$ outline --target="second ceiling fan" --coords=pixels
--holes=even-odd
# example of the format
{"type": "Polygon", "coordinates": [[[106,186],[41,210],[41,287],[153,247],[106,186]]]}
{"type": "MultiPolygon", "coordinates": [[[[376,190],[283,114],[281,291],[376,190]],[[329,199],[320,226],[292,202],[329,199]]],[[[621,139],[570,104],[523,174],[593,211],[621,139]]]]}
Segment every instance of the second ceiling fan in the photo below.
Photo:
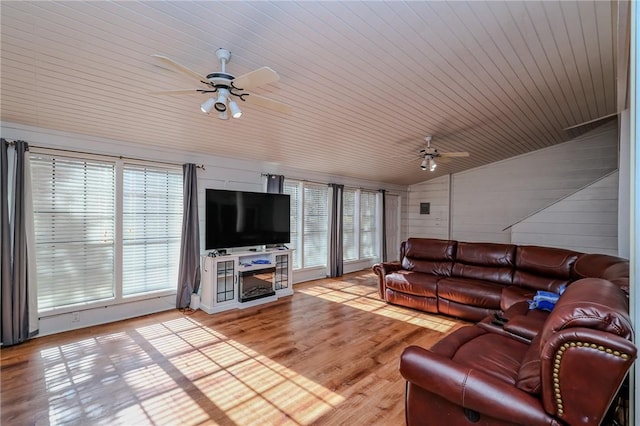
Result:
{"type": "Polygon", "coordinates": [[[427,144],[425,148],[420,151],[419,157],[422,161],[420,166],[421,170],[428,170],[432,172],[437,168],[436,158],[445,163],[450,161],[450,158],[465,157],[469,157],[469,152],[439,152],[438,149],[431,146],[432,136],[429,135],[424,138],[427,144]]]}
{"type": "Polygon", "coordinates": [[[231,57],[231,51],[221,48],[216,51],[217,58],[221,61],[221,70],[204,76],[180,64],[165,56],[159,55],[151,55],[156,59],[173,69],[197,80],[206,86],[204,88],[196,89],[161,91],[152,93],[163,95],[212,94],[209,98],[201,104],[201,111],[208,114],[215,109],[219,118],[225,120],[229,118],[229,111],[233,118],[238,118],[243,114],[238,104],[244,102],[251,105],[255,105],[286,113],[290,111],[290,107],[283,103],[247,91],[266,84],[273,83],[279,80],[278,74],[272,69],[265,66],[237,77],[226,72],[226,65],[231,57]]]}

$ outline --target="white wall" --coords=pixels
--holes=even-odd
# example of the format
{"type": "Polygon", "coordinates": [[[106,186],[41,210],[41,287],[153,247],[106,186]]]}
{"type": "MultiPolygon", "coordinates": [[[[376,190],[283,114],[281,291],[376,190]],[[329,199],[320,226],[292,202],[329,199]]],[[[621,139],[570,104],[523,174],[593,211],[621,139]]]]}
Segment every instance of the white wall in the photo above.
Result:
{"type": "Polygon", "coordinates": [[[478,168],[453,175],[452,184],[452,239],[464,241],[511,242],[510,231],[505,229],[522,219],[604,176],[617,169],[618,157],[617,124],[610,123],[571,141],[478,168]]]}
{"type": "Polygon", "coordinates": [[[630,238],[631,208],[629,195],[631,192],[630,188],[631,182],[631,159],[630,110],[626,109],[620,113],[620,144],[619,177],[618,200],[618,256],[629,259],[631,245],[630,238]]]}
{"type": "MultiPolygon", "coordinates": [[[[407,236],[439,238],[449,238],[465,241],[511,242],[511,226],[616,170],[618,165],[617,125],[612,122],[571,141],[460,173],[447,177],[441,177],[410,186],[408,195],[407,236]],[[419,215],[419,202],[431,202],[432,215],[419,215]]],[[[595,223],[610,223],[612,209],[617,212],[616,202],[594,201],[593,205],[582,208],[591,210],[591,214],[599,218],[595,223]]],[[[551,245],[585,247],[589,245],[565,239],[562,243],[555,242],[551,245]]],[[[610,234],[611,225],[602,225],[603,229],[590,232],[610,234]]],[[[524,225],[518,229],[521,235],[527,231],[524,225]]],[[[610,190],[617,193],[617,187],[610,190]]],[[[526,237],[532,242],[534,237],[526,237]]],[[[604,250],[610,250],[608,244],[604,250]]]]}
{"type": "Polygon", "coordinates": [[[410,237],[438,238],[445,239],[449,239],[449,205],[450,175],[446,175],[414,185],[410,186],[408,194],[408,207],[407,218],[410,237]],[[420,214],[420,203],[426,203],[430,203],[430,214],[420,214]]]}
{"type": "MultiPolygon", "coordinates": [[[[121,156],[144,160],[177,164],[192,163],[205,166],[198,173],[198,191],[201,243],[202,254],[205,254],[204,245],[205,188],[257,191],[264,191],[266,187],[264,173],[282,174],[289,178],[325,183],[338,183],[353,187],[372,189],[386,189],[389,193],[399,195],[403,201],[406,197],[406,187],[305,171],[292,168],[282,167],[275,164],[219,157],[197,153],[153,148],[121,141],[105,139],[10,123],[0,122],[0,129],[3,138],[11,140],[24,140],[33,146],[67,150],[114,156],[121,156]]],[[[40,336],[119,320],[175,308],[175,296],[161,297],[95,309],[79,310],[79,321],[74,321],[70,312],[40,319],[40,336]]],[[[304,271],[295,271],[293,278],[294,283],[327,276],[326,268],[315,268],[304,271]]],[[[356,263],[345,266],[345,271],[362,269],[371,266],[370,263],[356,263]]]]}
{"type": "Polygon", "coordinates": [[[528,217],[512,227],[512,243],[522,245],[536,245],[565,248],[587,253],[600,253],[614,255],[618,255],[618,228],[617,221],[618,211],[617,207],[618,199],[618,173],[614,172],[607,176],[552,205],[528,217]]]}

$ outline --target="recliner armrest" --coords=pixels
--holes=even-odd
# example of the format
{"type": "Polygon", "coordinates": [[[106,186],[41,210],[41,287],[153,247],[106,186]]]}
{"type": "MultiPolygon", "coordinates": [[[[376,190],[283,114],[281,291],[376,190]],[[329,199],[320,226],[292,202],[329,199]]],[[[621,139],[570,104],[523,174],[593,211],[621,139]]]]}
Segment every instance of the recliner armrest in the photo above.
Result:
{"type": "Polygon", "coordinates": [[[405,379],[414,384],[453,403],[465,408],[513,423],[524,424],[537,424],[558,425],[559,423],[545,412],[539,399],[509,384],[483,372],[463,366],[440,355],[416,346],[409,346],[402,352],[400,364],[400,372],[405,379]]]}
{"type": "Polygon", "coordinates": [[[386,290],[385,281],[385,276],[388,274],[402,269],[402,266],[400,262],[381,262],[381,263],[374,264],[372,268],[374,272],[378,276],[379,286],[379,294],[382,299],[385,300],[385,288],[386,290]]]}
{"type": "Polygon", "coordinates": [[[541,357],[541,372],[543,396],[543,403],[547,411],[555,414],[561,419],[569,424],[599,424],[623,382],[637,355],[637,347],[627,339],[608,332],[586,328],[576,327],[562,330],[552,335],[542,348],[541,357]],[[593,397],[596,392],[599,397],[593,397]]]}

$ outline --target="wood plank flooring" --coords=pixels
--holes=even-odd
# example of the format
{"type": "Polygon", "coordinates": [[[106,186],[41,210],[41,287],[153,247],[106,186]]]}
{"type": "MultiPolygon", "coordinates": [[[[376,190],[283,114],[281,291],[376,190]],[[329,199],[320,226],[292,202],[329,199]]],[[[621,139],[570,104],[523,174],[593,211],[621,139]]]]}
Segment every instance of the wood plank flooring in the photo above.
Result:
{"type": "Polygon", "coordinates": [[[187,316],[177,310],[40,338],[1,351],[0,423],[10,425],[56,424],[189,425],[211,424],[228,425],[404,425],[404,382],[398,372],[399,354],[410,343],[428,348],[445,335],[467,323],[385,304],[378,297],[376,276],[368,270],[338,278],[313,281],[296,285],[294,295],[262,306],[210,315],[199,310],[187,316]]]}

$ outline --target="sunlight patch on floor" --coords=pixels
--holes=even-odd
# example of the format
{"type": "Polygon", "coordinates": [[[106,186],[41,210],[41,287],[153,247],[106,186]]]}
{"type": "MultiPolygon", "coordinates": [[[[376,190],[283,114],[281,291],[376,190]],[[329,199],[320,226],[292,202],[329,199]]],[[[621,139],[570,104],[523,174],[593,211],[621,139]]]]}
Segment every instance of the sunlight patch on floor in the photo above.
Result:
{"type": "Polygon", "coordinates": [[[125,332],[113,333],[45,349],[39,352],[44,364],[46,391],[48,395],[50,423],[167,424],[197,424],[216,421],[223,423],[250,424],[310,424],[344,401],[343,397],[244,345],[189,317],[183,317],[125,332]]]}
{"type": "Polygon", "coordinates": [[[409,323],[418,326],[443,333],[451,330],[457,323],[442,317],[421,312],[402,307],[389,304],[379,298],[377,289],[373,290],[370,285],[365,285],[342,282],[338,282],[331,286],[325,285],[306,288],[295,291],[333,302],[340,303],[353,308],[366,311],[392,319],[409,323]]]}
{"type": "Polygon", "coordinates": [[[237,424],[262,424],[289,423],[306,424],[310,423],[329,411],[334,407],[344,401],[343,397],[333,392],[236,341],[231,339],[214,345],[215,349],[205,351],[212,359],[224,366],[224,369],[195,381],[195,385],[231,419],[237,424]]]}

